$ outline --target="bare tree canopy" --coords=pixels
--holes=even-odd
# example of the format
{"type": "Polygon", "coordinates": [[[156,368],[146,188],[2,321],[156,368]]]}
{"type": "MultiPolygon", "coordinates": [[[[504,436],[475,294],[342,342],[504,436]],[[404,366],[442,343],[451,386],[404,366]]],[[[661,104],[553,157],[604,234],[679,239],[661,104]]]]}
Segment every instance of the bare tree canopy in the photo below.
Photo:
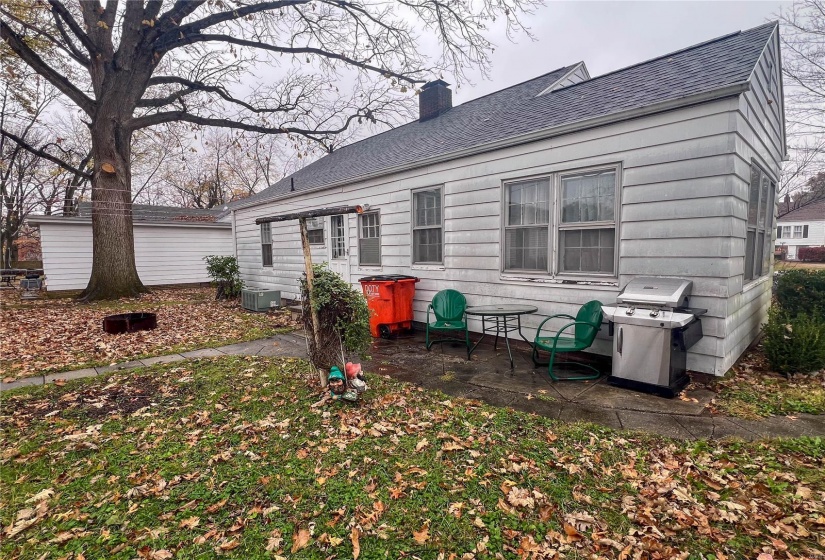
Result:
{"type": "Polygon", "coordinates": [[[819,200],[816,177],[825,172],[825,2],[821,0],[798,0],[780,14],[785,102],[788,132],[789,161],[784,165],[780,192],[789,196],[779,207],[780,215],[806,204],[819,200]]]}
{"type": "MultiPolygon", "coordinates": [[[[468,67],[487,68],[492,46],[484,33],[497,19],[511,34],[525,31],[519,18],[540,4],[542,0],[467,0],[460,2],[437,0],[283,0],[250,3],[232,0],[127,1],[42,1],[6,0],[0,7],[0,36],[14,56],[9,72],[24,65],[46,79],[81,111],[90,131],[92,151],[93,271],[83,297],[91,299],[133,295],[144,290],[135,269],[131,209],[131,146],[135,130],[171,122],[236,129],[257,133],[287,135],[333,149],[336,137],[361,121],[393,123],[401,100],[408,99],[416,86],[447,71],[461,81],[468,67]],[[441,54],[428,58],[421,36],[437,41],[441,54]],[[265,67],[277,71],[277,80],[254,79],[265,67]]],[[[4,132],[4,136],[33,150],[38,149],[4,132]]]]}

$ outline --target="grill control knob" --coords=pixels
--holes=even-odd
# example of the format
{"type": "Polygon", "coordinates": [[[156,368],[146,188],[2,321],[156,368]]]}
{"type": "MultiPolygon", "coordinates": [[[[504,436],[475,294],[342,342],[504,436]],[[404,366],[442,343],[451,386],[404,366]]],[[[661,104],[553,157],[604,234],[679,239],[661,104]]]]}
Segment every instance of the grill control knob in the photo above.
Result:
{"type": "Polygon", "coordinates": [[[656,318],[654,317],[658,317],[659,313],[659,311],[658,309],[654,309],[650,311],[650,316],[656,318]]]}
{"type": "Polygon", "coordinates": [[[626,315],[630,316],[634,314],[635,312],[635,307],[631,306],[626,311],[626,315]]]}

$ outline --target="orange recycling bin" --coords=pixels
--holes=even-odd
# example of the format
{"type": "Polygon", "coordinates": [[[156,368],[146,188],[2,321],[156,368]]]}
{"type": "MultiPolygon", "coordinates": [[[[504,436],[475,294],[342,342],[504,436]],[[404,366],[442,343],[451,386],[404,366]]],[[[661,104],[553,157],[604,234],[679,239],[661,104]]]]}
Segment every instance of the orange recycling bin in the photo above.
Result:
{"type": "Polygon", "coordinates": [[[398,275],[378,275],[361,278],[359,281],[371,312],[370,323],[370,330],[373,337],[380,337],[387,338],[402,329],[412,329],[413,311],[412,304],[415,292],[415,285],[420,279],[412,276],[398,275]]]}

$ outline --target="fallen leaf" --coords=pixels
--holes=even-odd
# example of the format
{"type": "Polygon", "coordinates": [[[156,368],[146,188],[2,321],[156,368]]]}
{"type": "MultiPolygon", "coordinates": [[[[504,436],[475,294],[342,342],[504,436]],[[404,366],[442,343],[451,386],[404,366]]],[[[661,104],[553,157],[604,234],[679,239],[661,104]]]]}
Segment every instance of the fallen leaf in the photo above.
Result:
{"type": "Polygon", "coordinates": [[[357,560],[360,554],[359,532],[357,527],[353,527],[351,533],[351,540],[353,547],[353,556],[354,560],[357,560]]]}
{"type": "Polygon", "coordinates": [[[310,532],[306,529],[300,529],[294,533],[292,539],[293,543],[292,545],[291,552],[294,553],[308,546],[310,539],[310,532]]]}
{"type": "Polygon", "coordinates": [[[428,541],[430,537],[429,532],[429,520],[427,520],[421,529],[413,532],[413,538],[416,543],[420,545],[424,544],[428,541]]]}

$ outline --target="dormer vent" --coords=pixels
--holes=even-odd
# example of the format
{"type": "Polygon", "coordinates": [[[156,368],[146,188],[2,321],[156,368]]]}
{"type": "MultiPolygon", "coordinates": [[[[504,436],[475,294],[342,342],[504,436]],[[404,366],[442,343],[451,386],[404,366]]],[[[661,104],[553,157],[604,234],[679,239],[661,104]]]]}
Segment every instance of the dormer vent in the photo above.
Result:
{"type": "Polygon", "coordinates": [[[438,116],[452,108],[452,92],[449,87],[449,84],[440,79],[426,83],[422,87],[419,96],[419,121],[422,122],[438,116]]]}

